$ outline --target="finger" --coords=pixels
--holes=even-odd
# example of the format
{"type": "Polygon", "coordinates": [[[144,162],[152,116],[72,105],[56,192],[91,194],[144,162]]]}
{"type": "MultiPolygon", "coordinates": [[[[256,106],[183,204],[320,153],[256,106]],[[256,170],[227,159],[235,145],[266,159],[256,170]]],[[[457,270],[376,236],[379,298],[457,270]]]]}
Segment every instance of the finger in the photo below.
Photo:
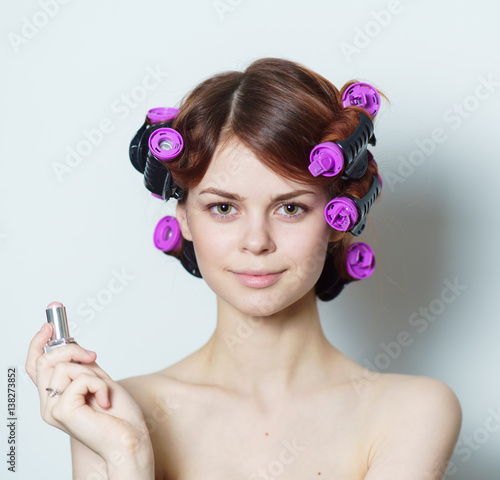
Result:
{"type": "Polygon", "coordinates": [[[89,368],[93,370],[97,375],[99,377],[105,379],[111,379],[111,378],[97,363],[93,362],[93,363],[87,365],[88,367],[89,368]]]}
{"type": "Polygon", "coordinates": [[[27,358],[25,366],[26,371],[32,380],[36,383],[36,365],[37,361],[44,353],[44,347],[51,337],[52,335],[52,326],[45,322],[42,326],[39,332],[35,335],[31,341],[28,349],[27,358]]]}
{"type": "Polygon", "coordinates": [[[85,364],[92,368],[101,378],[111,378],[95,361],[97,356],[96,352],[90,350],[86,350],[77,343],[63,345],[50,351],[45,354],[44,361],[46,361],[48,366],[54,366],[58,363],[63,362],[69,362],[85,364]]]}
{"type": "Polygon", "coordinates": [[[99,407],[106,409],[110,407],[109,390],[107,383],[102,379],[94,375],[83,373],[74,378],[60,397],[56,397],[57,401],[52,404],[48,403],[53,418],[58,421],[63,422],[66,418],[70,418],[78,409],[84,406],[88,403],[86,398],[89,394],[94,396],[99,407]]]}
{"type": "Polygon", "coordinates": [[[69,362],[71,361],[86,364],[90,364],[94,362],[97,356],[96,352],[84,348],[77,343],[67,343],[52,349],[45,354],[46,359],[49,364],[55,364],[61,362],[69,362]]]}
{"type": "Polygon", "coordinates": [[[59,363],[76,363],[89,364],[93,363],[96,357],[96,353],[87,351],[77,344],[67,344],[56,348],[40,356],[36,360],[36,383],[39,389],[47,387],[55,366],[59,363]]]}
{"type": "MultiPolygon", "coordinates": [[[[92,370],[101,378],[112,379],[95,361],[91,362],[84,358],[85,361],[81,361],[71,360],[71,363],[79,364],[83,364],[92,370]]],[[[55,356],[53,357],[48,355],[52,352],[47,353],[46,361],[48,365],[54,366],[54,367],[60,363],[69,363],[65,360],[70,357],[68,357],[65,355],[55,356]]],[[[89,359],[95,358],[98,355],[94,352],[89,350],[82,349],[89,354],[89,359]]],[[[59,348],[63,350],[69,346],[65,345],[59,348]]],[[[81,348],[80,346],[77,347],[81,348]]]]}
{"type": "Polygon", "coordinates": [[[52,375],[47,385],[44,384],[39,386],[39,390],[41,403],[41,411],[45,409],[46,402],[55,401],[58,397],[51,397],[47,391],[47,388],[56,389],[62,392],[64,392],[73,380],[84,374],[93,376],[97,376],[97,374],[92,368],[80,364],[63,362],[56,365],[53,370],[52,375]]]}

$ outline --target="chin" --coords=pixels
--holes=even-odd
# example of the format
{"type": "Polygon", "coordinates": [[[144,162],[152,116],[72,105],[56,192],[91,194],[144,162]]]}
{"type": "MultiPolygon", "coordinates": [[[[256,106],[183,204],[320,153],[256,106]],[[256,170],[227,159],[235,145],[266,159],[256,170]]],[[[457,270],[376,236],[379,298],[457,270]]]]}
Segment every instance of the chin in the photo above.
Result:
{"type": "Polygon", "coordinates": [[[279,281],[266,288],[254,288],[243,285],[233,277],[233,273],[225,272],[221,275],[203,277],[207,284],[220,300],[242,314],[254,317],[268,317],[293,307],[311,293],[314,297],[314,285],[318,279],[312,278],[302,279],[288,270],[279,281]]]}
{"type": "Polygon", "coordinates": [[[220,296],[223,301],[242,314],[253,317],[269,317],[281,313],[290,308],[294,308],[297,303],[301,301],[308,292],[304,292],[301,294],[292,295],[288,291],[285,295],[281,289],[278,289],[274,292],[268,291],[264,293],[263,289],[254,289],[254,290],[237,294],[220,296]]]}

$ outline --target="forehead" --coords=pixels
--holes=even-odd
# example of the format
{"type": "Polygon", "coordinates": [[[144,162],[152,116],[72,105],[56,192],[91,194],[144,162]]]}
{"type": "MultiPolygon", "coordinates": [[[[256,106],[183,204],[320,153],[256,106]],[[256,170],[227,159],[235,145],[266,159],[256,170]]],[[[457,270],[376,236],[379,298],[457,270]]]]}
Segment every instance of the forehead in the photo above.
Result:
{"type": "Polygon", "coordinates": [[[261,162],[255,154],[237,139],[233,137],[217,147],[206,173],[200,183],[193,189],[195,193],[207,188],[212,188],[239,193],[244,196],[260,195],[269,190],[271,194],[282,193],[306,188],[311,191],[320,194],[324,192],[318,185],[300,183],[286,178],[272,170],[261,162]]]}

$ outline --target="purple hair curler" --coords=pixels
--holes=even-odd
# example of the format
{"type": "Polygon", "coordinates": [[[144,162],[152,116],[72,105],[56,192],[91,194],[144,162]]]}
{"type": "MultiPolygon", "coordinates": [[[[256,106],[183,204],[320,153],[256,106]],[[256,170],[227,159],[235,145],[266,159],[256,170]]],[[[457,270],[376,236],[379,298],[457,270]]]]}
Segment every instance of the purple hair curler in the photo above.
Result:
{"type": "Polygon", "coordinates": [[[325,219],[330,226],[335,229],[341,231],[348,231],[355,236],[359,236],[363,231],[366,225],[367,215],[372,205],[380,193],[382,188],[378,175],[373,175],[371,185],[365,196],[359,199],[349,195],[341,197],[336,197],[327,204],[324,210],[325,219]]]}
{"type": "Polygon", "coordinates": [[[175,217],[169,216],[164,216],[158,223],[154,232],[154,244],[156,248],[164,252],[165,252],[177,249],[180,245],[181,241],[181,235],[179,223],[175,217]]]}
{"type": "Polygon", "coordinates": [[[359,82],[352,85],[347,88],[342,97],[343,107],[346,107],[351,105],[355,106],[359,106],[366,110],[372,118],[376,115],[380,107],[380,96],[376,89],[372,86],[366,83],[359,82]]]}
{"type": "Polygon", "coordinates": [[[310,160],[309,171],[313,176],[317,176],[321,174],[328,177],[333,176],[344,170],[342,177],[344,179],[360,179],[364,174],[368,164],[368,155],[367,144],[375,146],[376,140],[373,132],[374,128],[373,123],[367,114],[363,113],[358,113],[359,122],[354,132],[345,141],[329,141],[318,144],[312,150],[310,154],[310,160]]]}
{"type": "Polygon", "coordinates": [[[148,110],[147,117],[150,121],[153,124],[166,122],[175,118],[179,112],[179,110],[175,108],[157,107],[159,108],[155,108],[148,110]]]}
{"type": "Polygon", "coordinates": [[[159,128],[153,132],[149,138],[149,149],[156,159],[167,162],[175,158],[181,151],[183,147],[183,140],[181,135],[176,131],[170,128],[159,128]]]}
{"type": "Polygon", "coordinates": [[[351,245],[348,249],[346,262],[347,270],[350,276],[356,279],[364,279],[370,276],[373,272],[375,268],[375,256],[373,251],[370,246],[365,243],[358,242],[351,245]]]}
{"type": "Polygon", "coordinates": [[[316,177],[321,174],[328,177],[338,175],[344,166],[344,158],[342,150],[336,143],[330,142],[325,142],[315,146],[310,154],[310,164],[308,168],[311,174],[316,177]]]}
{"type": "Polygon", "coordinates": [[[333,228],[340,231],[348,231],[355,225],[358,219],[358,211],[354,201],[347,197],[338,197],[331,200],[326,206],[324,212],[325,218],[328,224],[333,228]]]}

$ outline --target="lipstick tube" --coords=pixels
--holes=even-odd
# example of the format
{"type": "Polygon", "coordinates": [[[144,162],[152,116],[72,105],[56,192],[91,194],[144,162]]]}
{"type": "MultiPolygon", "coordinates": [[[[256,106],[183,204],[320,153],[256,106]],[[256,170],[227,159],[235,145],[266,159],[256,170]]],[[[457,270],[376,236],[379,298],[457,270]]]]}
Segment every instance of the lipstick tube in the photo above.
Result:
{"type": "Polygon", "coordinates": [[[46,310],[47,322],[53,325],[53,333],[51,338],[45,346],[45,352],[48,352],[56,348],[67,344],[76,343],[74,339],[70,336],[65,308],[60,302],[53,302],[48,305],[46,310]]]}

